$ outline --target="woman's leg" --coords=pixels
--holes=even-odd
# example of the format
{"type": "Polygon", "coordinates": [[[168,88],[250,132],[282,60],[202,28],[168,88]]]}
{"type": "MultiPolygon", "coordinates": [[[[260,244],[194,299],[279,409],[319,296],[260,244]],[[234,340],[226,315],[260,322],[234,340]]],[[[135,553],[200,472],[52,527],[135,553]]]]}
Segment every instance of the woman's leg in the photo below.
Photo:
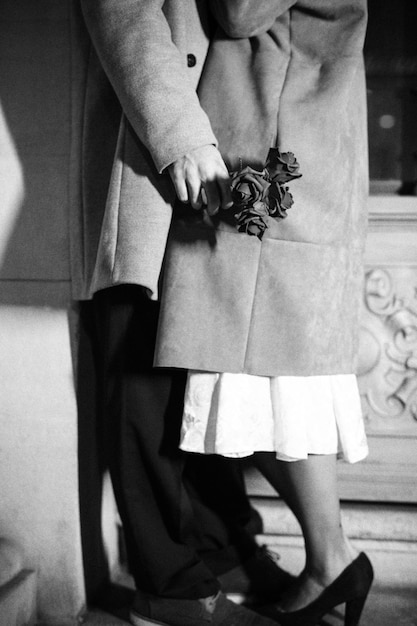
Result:
{"type": "Polygon", "coordinates": [[[290,462],[278,461],[273,453],[257,453],[254,458],[256,465],[267,479],[280,494],[294,513],[301,526],[305,542],[306,556],[305,568],[293,590],[288,596],[282,608],[288,611],[293,611],[309,603],[346,568],[358,554],[348,541],[343,531],[341,523],[339,498],[337,489],[336,460],[335,455],[311,455],[305,460],[290,462]]]}

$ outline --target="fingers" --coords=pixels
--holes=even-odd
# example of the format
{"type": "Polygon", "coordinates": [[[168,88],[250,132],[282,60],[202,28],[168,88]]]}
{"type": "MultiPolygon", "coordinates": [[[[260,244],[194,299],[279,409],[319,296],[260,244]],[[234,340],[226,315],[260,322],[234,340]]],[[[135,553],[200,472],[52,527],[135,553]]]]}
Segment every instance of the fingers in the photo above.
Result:
{"type": "Polygon", "coordinates": [[[226,169],[227,177],[222,177],[217,179],[221,201],[220,202],[220,208],[227,209],[231,207],[233,203],[231,195],[231,191],[230,178],[226,169]]]}
{"type": "Polygon", "coordinates": [[[189,172],[185,175],[182,165],[176,161],[172,166],[169,167],[169,172],[178,198],[181,202],[186,203],[190,202],[191,206],[195,209],[199,209],[202,207],[203,201],[201,194],[201,182],[196,172],[194,171],[189,172]]]}
{"type": "Polygon", "coordinates": [[[188,202],[188,190],[185,177],[181,175],[180,169],[176,167],[176,164],[174,164],[168,168],[169,173],[172,181],[174,185],[175,191],[177,196],[180,201],[185,203],[188,202]]]}
{"type": "Polygon", "coordinates": [[[173,163],[168,169],[174,184],[177,195],[181,202],[189,202],[194,209],[198,210],[206,206],[208,215],[214,215],[218,212],[219,208],[226,209],[232,205],[230,183],[230,179],[227,169],[219,152],[213,145],[208,145],[197,148],[173,163]]]}
{"type": "Polygon", "coordinates": [[[188,199],[193,209],[199,210],[203,206],[201,191],[201,182],[198,176],[194,170],[186,180],[186,185],[188,192],[188,199]]]}
{"type": "Polygon", "coordinates": [[[203,186],[201,189],[201,198],[202,204],[206,206],[208,201],[207,199],[207,195],[203,186]]]}
{"type": "Polygon", "coordinates": [[[221,200],[218,186],[216,180],[207,180],[204,184],[204,189],[207,201],[206,205],[207,207],[207,212],[209,216],[215,215],[218,211],[220,206],[221,200]]]}

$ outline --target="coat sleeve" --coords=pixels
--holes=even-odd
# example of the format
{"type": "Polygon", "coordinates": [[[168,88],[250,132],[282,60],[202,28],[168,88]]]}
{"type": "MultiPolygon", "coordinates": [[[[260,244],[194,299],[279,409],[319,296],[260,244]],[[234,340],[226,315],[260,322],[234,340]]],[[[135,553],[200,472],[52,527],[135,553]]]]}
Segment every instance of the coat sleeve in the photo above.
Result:
{"type": "Polygon", "coordinates": [[[171,29],[163,12],[164,0],[80,0],[86,23],[101,62],[113,86],[128,119],[139,138],[148,149],[159,172],[192,149],[202,145],[217,143],[207,116],[202,109],[197,96],[187,74],[186,63],[172,39],[171,29]]]}
{"type": "Polygon", "coordinates": [[[277,18],[295,4],[297,0],[268,0],[266,3],[259,0],[209,0],[209,6],[218,23],[229,37],[236,38],[246,38],[256,36],[268,31],[272,26],[277,18]]]}

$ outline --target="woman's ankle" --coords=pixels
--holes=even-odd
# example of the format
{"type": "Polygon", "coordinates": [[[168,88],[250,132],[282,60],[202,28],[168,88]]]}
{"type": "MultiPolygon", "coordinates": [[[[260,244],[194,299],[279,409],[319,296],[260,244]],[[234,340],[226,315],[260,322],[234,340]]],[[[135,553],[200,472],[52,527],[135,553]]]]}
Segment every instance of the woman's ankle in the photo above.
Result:
{"type": "Polygon", "coordinates": [[[342,572],[348,566],[357,558],[358,552],[348,541],[322,552],[315,558],[307,559],[305,573],[319,584],[325,587],[332,583],[342,572]]]}
{"type": "Polygon", "coordinates": [[[325,585],[321,584],[315,577],[310,575],[306,570],[303,570],[294,584],[283,597],[279,605],[281,610],[288,612],[298,610],[309,604],[317,598],[322,593],[325,588],[325,585]]]}

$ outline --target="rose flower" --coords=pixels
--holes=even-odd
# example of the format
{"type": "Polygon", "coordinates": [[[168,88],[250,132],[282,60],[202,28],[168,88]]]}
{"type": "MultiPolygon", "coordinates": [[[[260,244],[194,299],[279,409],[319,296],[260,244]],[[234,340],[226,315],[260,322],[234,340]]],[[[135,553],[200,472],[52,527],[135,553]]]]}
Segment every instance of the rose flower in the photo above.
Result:
{"type": "Polygon", "coordinates": [[[285,218],[287,215],[287,210],[290,209],[293,204],[293,198],[287,187],[273,182],[270,187],[267,200],[269,209],[269,216],[276,218],[285,218]]]}
{"type": "Polygon", "coordinates": [[[264,172],[259,172],[248,166],[242,170],[232,174],[231,185],[232,200],[236,207],[243,208],[251,206],[260,201],[264,201],[270,184],[264,177],[264,172]]]}
{"type": "Polygon", "coordinates": [[[280,184],[282,184],[302,176],[299,172],[299,165],[293,153],[291,152],[282,153],[276,148],[271,148],[269,151],[266,163],[266,169],[268,172],[270,179],[280,184]]]}

